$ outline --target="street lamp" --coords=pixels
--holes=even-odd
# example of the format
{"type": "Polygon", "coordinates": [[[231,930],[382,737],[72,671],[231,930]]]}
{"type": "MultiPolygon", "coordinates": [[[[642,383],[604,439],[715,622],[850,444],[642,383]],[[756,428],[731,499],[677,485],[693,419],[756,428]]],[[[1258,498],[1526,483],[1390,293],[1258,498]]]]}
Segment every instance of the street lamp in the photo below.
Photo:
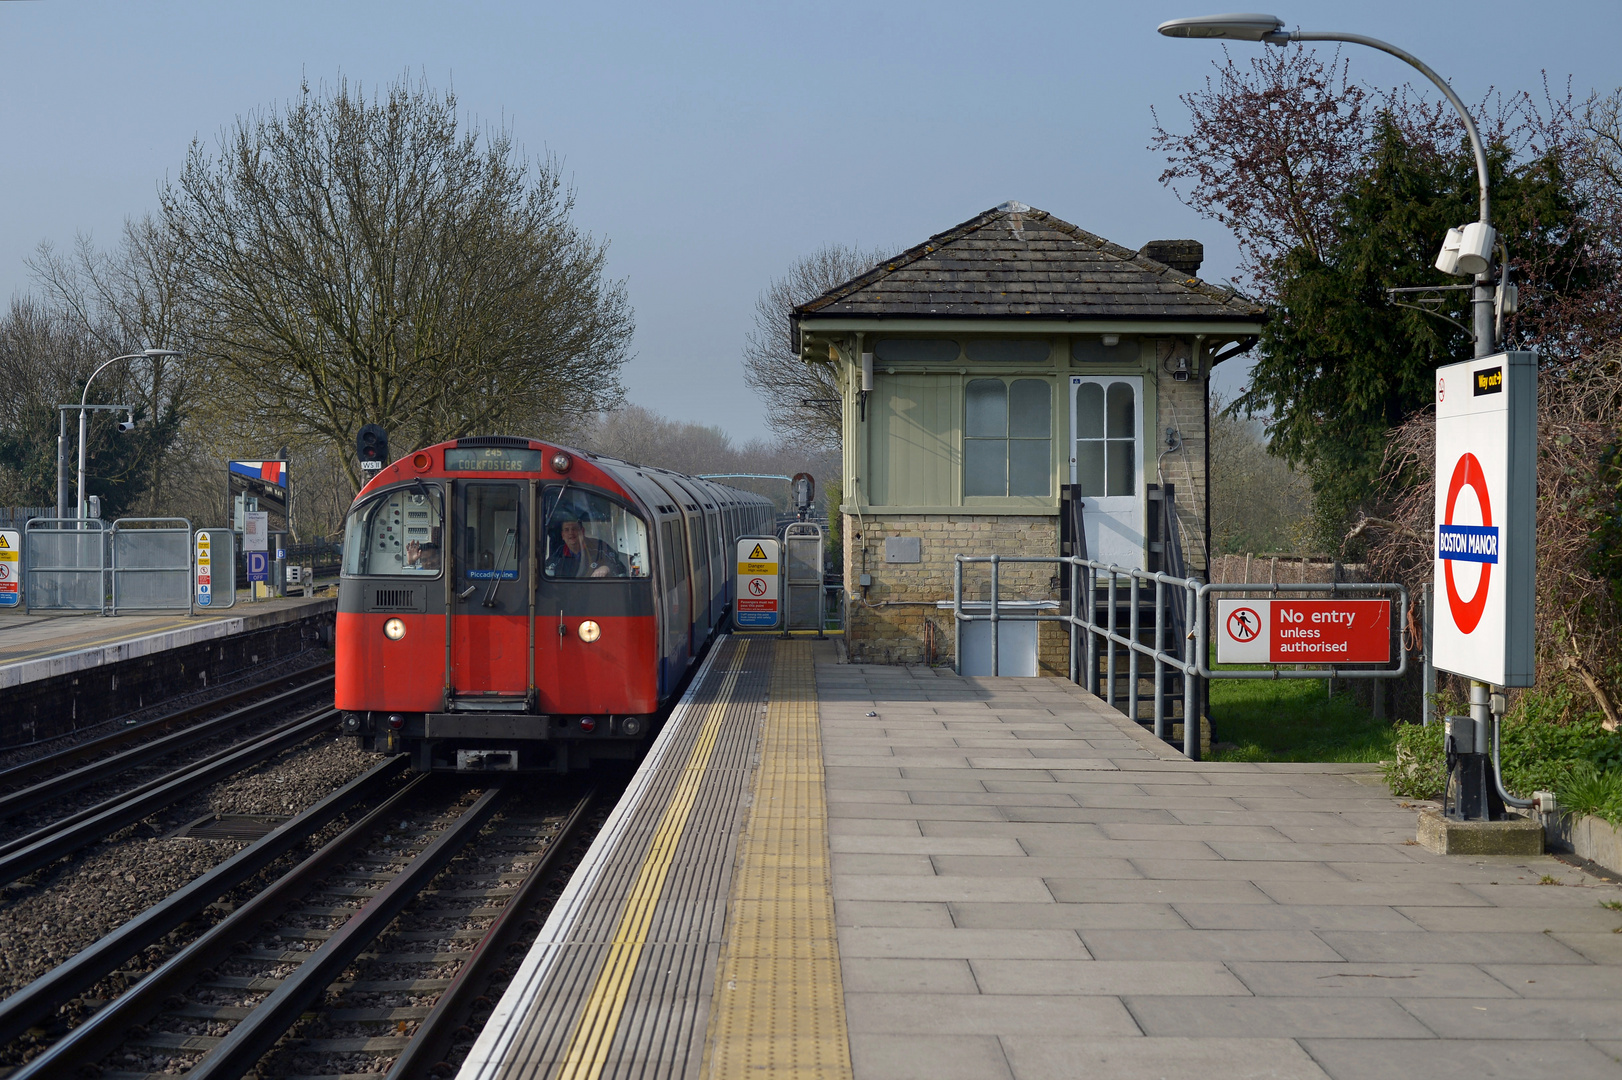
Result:
{"type": "Polygon", "coordinates": [[[1282,46],[1292,41],[1333,41],[1364,45],[1397,57],[1423,73],[1455,108],[1464,124],[1476,160],[1480,205],[1478,222],[1450,230],[1435,265],[1443,272],[1460,276],[1474,276],[1473,313],[1476,358],[1492,355],[1496,350],[1492,254],[1495,234],[1490,222],[1487,158],[1473,118],[1448,83],[1427,65],[1403,49],[1369,36],[1338,32],[1288,31],[1278,16],[1256,13],[1235,13],[1169,20],[1157,27],[1160,34],[1170,37],[1262,42],[1282,46]]]}
{"type": "Polygon", "coordinates": [[[78,424],[77,519],[84,520],[86,513],[85,473],[86,469],[86,415],[90,408],[88,404],[88,390],[95,377],[108,366],[119,361],[140,358],[154,359],[181,356],[180,351],[149,348],[141,352],[114,357],[98,366],[87,380],[82,393],[78,424]]]}

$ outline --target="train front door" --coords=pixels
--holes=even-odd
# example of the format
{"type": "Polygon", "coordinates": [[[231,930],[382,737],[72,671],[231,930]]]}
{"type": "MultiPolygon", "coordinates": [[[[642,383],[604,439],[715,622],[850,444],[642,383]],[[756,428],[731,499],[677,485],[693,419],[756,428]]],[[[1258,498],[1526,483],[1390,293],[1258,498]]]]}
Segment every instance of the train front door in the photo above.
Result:
{"type": "Polygon", "coordinates": [[[1142,376],[1107,375],[1103,376],[1071,376],[1071,480],[1082,507],[1085,540],[1088,558],[1129,568],[1145,567],[1146,494],[1142,448],[1142,376]]]}
{"type": "Polygon", "coordinates": [[[449,638],[451,707],[455,709],[523,709],[530,685],[531,613],[530,506],[533,490],[525,481],[469,480],[454,483],[449,638]]]}

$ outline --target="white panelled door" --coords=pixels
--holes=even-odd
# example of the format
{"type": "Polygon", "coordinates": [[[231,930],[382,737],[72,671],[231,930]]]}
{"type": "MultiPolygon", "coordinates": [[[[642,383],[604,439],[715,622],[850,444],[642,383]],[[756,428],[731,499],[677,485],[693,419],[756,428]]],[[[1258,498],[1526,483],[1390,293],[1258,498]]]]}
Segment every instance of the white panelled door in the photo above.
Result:
{"type": "Polygon", "coordinates": [[[1083,506],[1087,558],[1131,568],[1145,567],[1146,496],[1142,444],[1142,376],[1102,375],[1071,377],[1071,481],[1083,506]]]}

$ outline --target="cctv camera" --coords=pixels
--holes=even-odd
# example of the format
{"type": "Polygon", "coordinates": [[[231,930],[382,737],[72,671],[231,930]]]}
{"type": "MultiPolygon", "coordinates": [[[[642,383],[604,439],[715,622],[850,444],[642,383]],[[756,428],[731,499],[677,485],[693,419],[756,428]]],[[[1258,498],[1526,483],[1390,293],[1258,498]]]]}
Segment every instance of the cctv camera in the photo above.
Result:
{"type": "Polygon", "coordinates": [[[120,432],[127,433],[134,430],[136,423],[133,413],[128,413],[125,420],[119,422],[117,426],[120,432]]]}

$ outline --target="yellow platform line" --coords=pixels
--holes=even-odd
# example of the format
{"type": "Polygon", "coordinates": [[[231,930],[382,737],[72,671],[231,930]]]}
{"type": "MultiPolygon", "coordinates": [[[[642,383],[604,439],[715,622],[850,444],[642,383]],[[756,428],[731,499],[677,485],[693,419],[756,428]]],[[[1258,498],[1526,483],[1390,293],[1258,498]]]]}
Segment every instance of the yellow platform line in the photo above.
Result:
{"type": "Polygon", "coordinates": [[[612,936],[611,947],[590,993],[558,1073],[558,1080],[597,1080],[604,1069],[652,919],[666,882],[677,846],[684,830],[715,747],[726,707],[730,703],[749,643],[739,643],[675,790],[656,831],[612,936]]]}
{"type": "Polygon", "coordinates": [[[760,760],[754,779],[750,818],[740,841],[729,901],[726,939],[712,1000],[702,1076],[714,1080],[762,1077],[849,1080],[852,1072],[835,925],[827,834],[827,814],[812,649],[806,642],[776,643],[767,715],[760,739],[760,760]]]}

